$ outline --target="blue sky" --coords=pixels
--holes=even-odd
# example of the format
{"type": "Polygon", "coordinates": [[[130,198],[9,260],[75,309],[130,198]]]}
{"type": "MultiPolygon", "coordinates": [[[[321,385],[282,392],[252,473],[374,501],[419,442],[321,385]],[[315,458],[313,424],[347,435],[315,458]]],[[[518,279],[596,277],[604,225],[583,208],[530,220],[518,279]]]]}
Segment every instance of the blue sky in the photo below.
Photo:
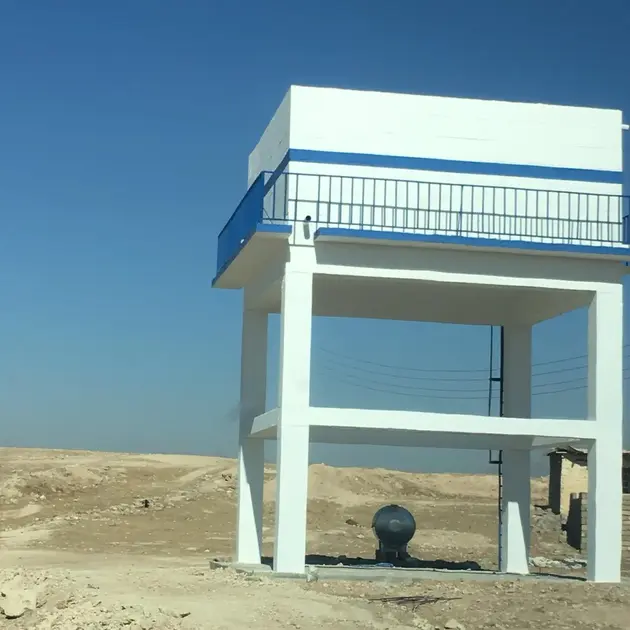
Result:
{"type": "MultiPolygon", "coordinates": [[[[495,1],[347,0],[240,2],[137,0],[30,2],[6,0],[0,5],[0,336],[0,403],[3,443],[13,445],[234,454],[240,354],[240,294],[209,289],[215,268],[216,237],[245,190],[247,156],[291,83],[620,108],[630,113],[627,36],[630,31],[630,4],[625,0],[518,3],[495,1]]],[[[488,364],[488,329],[360,321],[315,320],[313,400],[316,404],[482,412],[485,407],[484,381],[463,381],[447,387],[475,390],[468,401],[422,398],[439,384],[417,378],[428,373],[385,368],[378,364],[425,369],[471,369],[465,378],[483,378],[488,364]],[[355,387],[357,374],[370,379],[370,390],[355,387]]],[[[478,469],[487,454],[378,449],[316,449],[313,458],[421,469],[478,469]]],[[[578,312],[535,328],[534,362],[543,363],[585,354],[585,313],[578,312]]],[[[534,397],[537,415],[583,415],[583,389],[534,397]]],[[[584,359],[536,367],[535,392],[552,390],[545,383],[580,379],[584,359]]],[[[274,381],[279,323],[273,317],[270,328],[270,381],[274,381]]]]}

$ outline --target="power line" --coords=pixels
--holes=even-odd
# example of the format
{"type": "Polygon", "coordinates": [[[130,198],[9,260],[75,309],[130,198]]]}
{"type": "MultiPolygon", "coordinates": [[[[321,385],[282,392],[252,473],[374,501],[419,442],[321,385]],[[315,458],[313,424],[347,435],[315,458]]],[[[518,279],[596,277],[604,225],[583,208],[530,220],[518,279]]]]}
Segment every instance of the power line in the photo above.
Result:
{"type": "MultiPolygon", "coordinates": [[[[469,388],[460,389],[447,388],[423,387],[414,385],[394,383],[384,383],[370,379],[368,379],[361,377],[362,381],[368,383],[372,383],[376,385],[384,385],[399,388],[404,390],[419,391],[442,392],[458,392],[462,393],[467,392],[486,392],[488,388],[469,388]]],[[[326,366],[322,366],[322,369],[333,372],[336,370],[326,366]]],[[[346,374],[342,376],[348,376],[358,378],[358,377],[352,374],[346,374]]],[[[383,375],[392,377],[394,375],[383,375]]]]}
{"type": "MultiPolygon", "coordinates": [[[[538,392],[533,392],[531,396],[543,395],[547,395],[561,393],[565,392],[582,390],[586,389],[586,385],[581,385],[573,387],[564,388],[557,390],[538,392]]],[[[624,381],[628,379],[624,378],[624,381]]]]}
{"type": "MultiPolygon", "coordinates": [[[[429,373],[433,374],[438,373],[481,373],[488,374],[488,368],[478,369],[445,369],[423,368],[387,364],[365,359],[360,359],[322,347],[317,347],[316,349],[329,355],[347,360],[392,370],[407,371],[421,373],[429,373]]],[[[538,367],[557,364],[587,358],[588,354],[583,354],[565,358],[535,363],[531,367],[538,367]]],[[[574,368],[566,368],[567,370],[572,369],[581,369],[585,366],[574,368]]],[[[630,347],[630,344],[624,344],[623,349],[630,347]]],[[[539,373],[538,376],[546,373],[539,373]]]]}
{"type": "Polygon", "coordinates": [[[550,370],[543,372],[532,374],[533,377],[543,376],[545,375],[556,374],[584,369],[587,369],[588,365],[582,365],[580,366],[571,367],[567,368],[563,368],[555,370],[550,370]]]}
{"type": "MultiPolygon", "coordinates": [[[[328,366],[322,366],[323,370],[334,373],[341,383],[346,379],[358,379],[354,381],[344,381],[351,385],[385,393],[418,397],[466,399],[470,400],[485,399],[487,396],[468,396],[468,394],[485,394],[487,388],[446,388],[424,387],[402,383],[395,383],[364,378],[351,373],[340,373],[335,369],[328,366]],[[419,392],[441,393],[437,396],[423,394],[419,392]],[[447,393],[451,395],[447,396],[440,395],[447,393]]],[[[586,376],[577,378],[536,384],[532,385],[532,396],[552,394],[585,389],[587,384],[578,385],[545,391],[534,391],[538,389],[568,385],[586,380],[586,376]]],[[[385,378],[399,378],[394,375],[373,372],[369,372],[385,378]]],[[[458,383],[457,379],[443,379],[449,382],[458,383]]],[[[352,366],[341,366],[347,368],[358,369],[352,366]]],[[[622,372],[627,373],[630,368],[625,368],[622,372]]],[[[630,375],[624,377],[624,381],[629,379],[630,375]]]]}
{"type": "MultiPolygon", "coordinates": [[[[397,395],[414,398],[421,398],[451,400],[487,400],[487,395],[483,396],[450,396],[423,394],[417,393],[419,388],[409,387],[407,388],[414,391],[398,391],[390,389],[366,385],[364,379],[356,382],[346,379],[351,378],[359,378],[352,375],[343,375],[342,377],[336,376],[337,381],[343,383],[365,390],[397,395]]],[[[532,392],[532,396],[550,395],[555,394],[586,389],[586,384],[577,386],[548,391],[542,391],[532,392]]],[[[456,394],[481,391],[483,390],[446,390],[456,394]]],[[[624,382],[630,380],[630,375],[623,377],[624,382]]],[[[385,385],[391,387],[396,385],[388,384],[374,383],[380,385],[385,385]]],[[[426,391],[445,391],[443,390],[427,389],[426,391]]],[[[498,399],[498,394],[492,398],[498,399]]],[[[554,382],[546,385],[553,386],[554,382]]]]}
{"type": "MultiPolygon", "coordinates": [[[[544,383],[536,384],[532,385],[532,388],[548,387],[549,386],[570,384],[573,383],[586,380],[588,376],[579,377],[562,381],[555,381],[544,383]]],[[[625,375],[630,369],[630,367],[622,369],[622,371],[625,375]]],[[[586,387],[586,384],[583,386],[586,387]]]]}
{"type": "MultiPolygon", "coordinates": [[[[322,347],[317,347],[317,349],[333,358],[327,358],[328,363],[335,367],[385,378],[400,380],[427,382],[458,383],[488,382],[488,377],[453,377],[435,376],[436,373],[455,374],[488,374],[488,369],[434,369],[392,365],[364,359],[360,359],[322,347]],[[364,366],[372,366],[383,369],[397,371],[408,371],[414,374],[390,374],[364,366]],[[342,361],[354,362],[359,365],[347,364],[342,361]],[[415,374],[431,374],[433,376],[419,376],[415,374]],[[339,362],[336,358],[344,360],[339,362]]],[[[342,374],[337,373],[335,377],[338,381],[361,389],[415,398],[445,399],[454,400],[488,400],[487,388],[449,388],[423,387],[411,384],[386,382],[370,379],[350,373],[342,374]],[[469,396],[468,394],[484,394],[479,396],[469,396]]],[[[586,389],[587,383],[544,391],[540,389],[586,381],[587,376],[579,376],[572,379],[532,384],[532,396],[549,395],[586,389]]],[[[587,369],[587,365],[548,370],[532,374],[532,378],[587,369]]],[[[587,359],[588,355],[583,354],[549,361],[535,363],[532,367],[555,365],[572,361],[587,359]]],[[[335,373],[335,369],[325,365],[322,369],[335,373]]],[[[630,348],[630,344],[624,344],[623,349],[630,348]]],[[[630,375],[626,375],[623,380],[628,380],[630,375]]],[[[622,371],[626,373],[630,368],[626,368],[622,371]]],[[[496,400],[497,394],[491,397],[496,400]]]]}
{"type": "MultiPolygon", "coordinates": [[[[487,392],[487,387],[479,388],[447,388],[425,387],[401,383],[394,383],[378,381],[363,378],[364,382],[377,385],[390,386],[407,390],[419,391],[450,392],[462,393],[467,392],[487,392]]],[[[354,366],[349,366],[333,362],[332,365],[349,369],[362,373],[373,374],[377,376],[388,378],[409,378],[416,381],[427,382],[437,382],[457,383],[475,381],[488,382],[488,379],[457,379],[413,377],[401,377],[393,375],[354,366]]],[[[583,381],[588,377],[584,376],[565,380],[533,384],[532,389],[569,384],[583,381]]],[[[321,368],[332,373],[336,370],[326,365],[321,368]]],[[[353,373],[344,375],[358,378],[353,373]]],[[[624,373],[628,371],[630,368],[624,368],[624,373]]]]}
{"type": "MultiPolygon", "coordinates": [[[[352,375],[347,375],[340,378],[336,376],[336,381],[365,390],[391,394],[407,397],[414,398],[443,399],[441,400],[486,400],[488,396],[453,396],[422,394],[418,394],[416,388],[409,388],[415,391],[393,391],[390,389],[381,388],[370,385],[366,385],[364,380],[358,381],[347,380],[353,378],[352,375]]],[[[427,390],[431,392],[436,390],[427,390]]]]}
{"type": "MultiPolygon", "coordinates": [[[[328,358],[326,360],[329,364],[363,373],[412,381],[441,382],[464,383],[480,382],[487,383],[489,377],[453,377],[427,376],[411,374],[390,374],[374,369],[360,365],[353,365],[338,361],[337,359],[328,358]]],[[[588,365],[582,365],[573,367],[550,370],[543,372],[532,374],[533,378],[587,369],[588,365]]],[[[578,377],[570,380],[579,380],[587,377],[578,377]]]]}
{"type": "Polygon", "coordinates": [[[327,354],[349,360],[376,366],[383,368],[394,370],[404,370],[413,372],[424,373],[487,373],[488,369],[468,369],[464,370],[450,369],[436,369],[420,368],[401,366],[386,364],[365,359],[359,359],[321,347],[316,348],[327,354]]]}
{"type": "Polygon", "coordinates": [[[358,365],[351,365],[332,359],[325,359],[330,364],[368,374],[372,374],[380,376],[386,376],[392,378],[397,378],[414,381],[443,382],[481,382],[488,383],[488,377],[477,377],[471,378],[453,377],[453,378],[429,376],[397,374],[388,374],[381,371],[358,365]]]}

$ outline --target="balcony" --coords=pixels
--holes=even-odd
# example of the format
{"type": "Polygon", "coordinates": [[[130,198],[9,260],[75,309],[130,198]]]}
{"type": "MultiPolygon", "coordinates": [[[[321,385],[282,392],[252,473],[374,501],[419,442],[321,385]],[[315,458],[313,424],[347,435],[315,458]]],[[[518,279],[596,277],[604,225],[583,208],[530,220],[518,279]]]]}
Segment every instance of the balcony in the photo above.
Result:
{"type": "Polygon", "coordinates": [[[217,279],[256,234],[286,238],[304,243],[303,230],[294,230],[295,225],[309,223],[308,234],[316,239],[327,235],[387,239],[408,239],[422,242],[493,247],[525,248],[619,256],[627,255],[630,241],[630,198],[626,196],[587,192],[492,186],[463,183],[382,179],[321,174],[271,173],[263,172],[253,183],[219,235],[217,257],[217,279]]]}

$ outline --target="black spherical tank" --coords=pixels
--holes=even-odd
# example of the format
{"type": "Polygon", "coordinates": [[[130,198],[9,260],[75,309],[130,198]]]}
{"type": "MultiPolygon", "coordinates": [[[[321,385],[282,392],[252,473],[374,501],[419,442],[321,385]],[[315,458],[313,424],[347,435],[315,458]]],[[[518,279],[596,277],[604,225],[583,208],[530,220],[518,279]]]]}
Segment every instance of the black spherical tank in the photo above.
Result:
{"type": "Polygon", "coordinates": [[[377,561],[390,562],[397,560],[403,560],[408,558],[407,545],[414,535],[416,530],[416,523],[412,514],[406,509],[397,505],[388,505],[379,509],[375,514],[372,521],[372,528],[379,543],[379,548],[376,553],[377,561]]]}

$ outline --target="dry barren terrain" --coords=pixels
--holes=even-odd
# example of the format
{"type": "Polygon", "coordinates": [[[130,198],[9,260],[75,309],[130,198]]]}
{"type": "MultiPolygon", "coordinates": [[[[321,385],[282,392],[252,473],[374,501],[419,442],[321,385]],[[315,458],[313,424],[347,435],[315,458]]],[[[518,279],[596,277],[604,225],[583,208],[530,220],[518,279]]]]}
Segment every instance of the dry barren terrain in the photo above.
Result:
{"type": "MultiPolygon", "coordinates": [[[[99,628],[164,629],[174,628],[239,630],[255,623],[266,629],[283,628],[389,629],[400,628],[490,628],[510,630],[531,628],[622,629],[630,628],[630,586],[588,585],[580,580],[544,581],[490,581],[430,580],[412,585],[345,582],[292,582],[248,578],[227,570],[209,570],[209,559],[231,555],[235,522],[235,465],[233,460],[195,456],[139,455],[23,449],[0,449],[0,602],[0,628],[81,629],[99,628]]],[[[308,553],[333,560],[339,556],[372,558],[376,545],[369,526],[375,509],[393,501],[413,511],[419,527],[409,551],[424,562],[477,563],[481,568],[495,569],[497,532],[496,478],[485,476],[407,474],[384,470],[340,469],[315,464],[310,469],[308,553]]],[[[569,568],[578,554],[565,544],[560,520],[539,507],[534,509],[532,555],[567,563],[558,571],[578,578],[584,568],[569,568]]],[[[265,554],[272,554],[274,475],[271,466],[267,472],[265,512],[265,554]]],[[[543,479],[533,481],[534,504],[544,505],[547,485],[543,479]]]]}

